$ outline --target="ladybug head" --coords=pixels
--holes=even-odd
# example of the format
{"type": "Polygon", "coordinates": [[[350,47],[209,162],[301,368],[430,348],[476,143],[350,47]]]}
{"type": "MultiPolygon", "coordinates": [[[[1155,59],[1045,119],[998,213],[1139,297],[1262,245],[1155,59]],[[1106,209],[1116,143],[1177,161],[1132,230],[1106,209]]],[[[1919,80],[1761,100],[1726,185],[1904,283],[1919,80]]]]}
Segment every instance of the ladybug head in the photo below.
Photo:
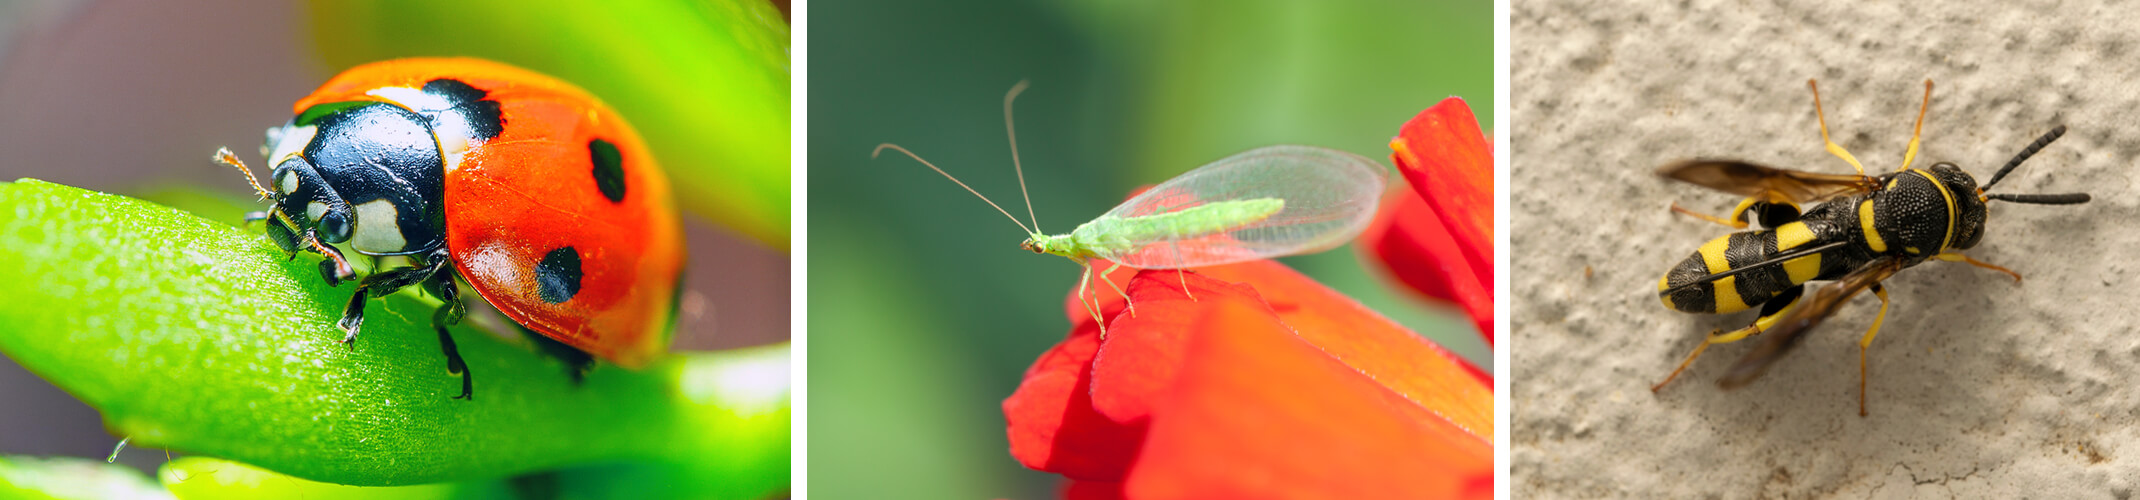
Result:
{"type": "MultiPolygon", "coordinates": [[[[288,155],[272,170],[268,185],[262,186],[240,159],[226,149],[218,152],[213,160],[240,169],[260,197],[273,202],[273,209],[249,216],[249,221],[267,220],[271,236],[286,250],[294,250],[297,243],[306,240],[299,235],[309,235],[328,243],[341,243],[350,240],[353,230],[353,213],[350,206],[304,157],[288,155]]],[[[276,136],[271,129],[270,148],[274,146],[276,136]]]]}
{"type": "Polygon", "coordinates": [[[247,166],[227,149],[222,149],[213,158],[216,162],[238,168],[261,198],[273,201],[270,211],[247,214],[247,223],[265,221],[269,238],[286,252],[295,252],[302,248],[318,251],[330,259],[323,262],[323,273],[331,284],[354,277],[354,273],[339,252],[316,242],[338,243],[349,240],[351,235],[351,212],[348,206],[305,160],[294,157],[283,162],[273,170],[270,177],[272,189],[259,183],[247,166]]]}
{"type": "Polygon", "coordinates": [[[273,193],[271,197],[275,202],[276,209],[286,215],[295,226],[292,230],[300,234],[309,228],[322,242],[341,243],[350,240],[353,227],[353,214],[348,203],[337,193],[303,157],[291,156],[276,167],[271,175],[273,193]]]}

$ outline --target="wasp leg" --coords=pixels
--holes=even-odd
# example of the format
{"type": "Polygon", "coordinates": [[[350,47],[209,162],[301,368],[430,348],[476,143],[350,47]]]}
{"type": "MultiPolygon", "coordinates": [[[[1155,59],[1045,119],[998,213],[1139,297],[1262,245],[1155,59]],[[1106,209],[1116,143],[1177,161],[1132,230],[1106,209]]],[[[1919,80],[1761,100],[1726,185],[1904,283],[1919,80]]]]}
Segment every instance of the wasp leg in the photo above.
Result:
{"type": "Polygon", "coordinates": [[[1871,289],[1882,302],[1881,308],[1873,324],[1860,342],[1861,381],[1860,394],[1860,413],[1861,417],[1867,416],[1866,403],[1866,391],[1869,372],[1867,361],[1867,349],[1882,325],[1889,303],[1888,296],[1881,284],[1875,283],[1870,286],[1871,289]]]}
{"type": "Polygon", "coordinates": [[[1752,222],[1758,222],[1762,227],[1775,228],[1791,222],[1802,220],[1802,213],[1797,205],[1786,202],[1754,202],[1746,208],[1751,211],[1751,215],[1740,218],[1752,222]]]}
{"type": "Polygon", "coordinates": [[[1955,262],[1963,262],[1977,267],[1994,270],[2012,276],[2018,284],[2023,278],[2016,272],[2000,266],[1976,260],[1960,253],[1952,252],[1948,252],[1935,255],[1934,258],[1941,260],[1955,262]]]}
{"type": "Polygon", "coordinates": [[[1748,223],[1740,219],[1739,214],[1743,213],[1744,208],[1754,201],[1750,198],[1741,204],[1741,208],[1735,209],[1730,219],[1721,218],[1697,212],[1684,208],[1673,202],[1670,207],[1671,211],[1680,213],[1737,229],[1744,229],[1748,227],[1748,223]]]}
{"type": "Polygon", "coordinates": [[[345,332],[347,336],[340,342],[352,346],[360,330],[363,319],[363,310],[368,299],[386,296],[409,286],[419,284],[432,277],[445,267],[447,257],[442,247],[415,267],[399,268],[366,276],[359,285],[337,326],[345,332]]]}
{"type": "Polygon", "coordinates": [[[1928,110],[1933,84],[1930,79],[1925,79],[1925,91],[1919,114],[1913,132],[1913,136],[1907,147],[1905,158],[1898,172],[1907,170],[1919,150],[1921,132],[1925,117],[1928,110]]]}
{"type": "Polygon", "coordinates": [[[433,273],[423,282],[424,289],[443,303],[434,313],[431,324],[438,334],[442,352],[446,359],[448,373],[462,378],[462,393],[453,399],[472,399],[472,374],[468,369],[464,360],[460,355],[447,327],[459,323],[466,314],[465,304],[458,296],[459,291],[455,283],[455,272],[450,268],[445,268],[433,273]]]}
{"type": "Polygon", "coordinates": [[[1845,149],[1830,139],[1828,130],[1825,124],[1825,118],[1815,80],[1809,79],[1808,84],[1812,91],[1816,106],[1816,113],[1820,128],[1821,135],[1828,152],[1844,160],[1856,169],[1859,175],[1865,175],[1865,170],[1861,163],[1845,149]]]}
{"type": "Polygon", "coordinates": [[[1769,329],[1778,321],[1789,313],[1803,295],[1804,286],[1791,288],[1767,301],[1762,309],[1761,314],[1752,325],[1728,332],[1720,330],[1712,331],[1702,343],[1692,352],[1664,380],[1652,386],[1653,393],[1659,391],[1678,376],[1711,345],[1736,342],[1769,329]]]}

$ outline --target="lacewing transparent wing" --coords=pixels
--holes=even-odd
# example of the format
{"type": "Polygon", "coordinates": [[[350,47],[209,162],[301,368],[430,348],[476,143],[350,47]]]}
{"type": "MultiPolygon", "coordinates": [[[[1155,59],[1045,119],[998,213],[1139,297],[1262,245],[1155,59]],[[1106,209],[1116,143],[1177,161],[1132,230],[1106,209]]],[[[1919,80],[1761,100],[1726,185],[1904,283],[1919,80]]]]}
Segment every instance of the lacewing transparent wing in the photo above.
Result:
{"type": "Polygon", "coordinates": [[[1310,146],[1282,145],[1260,148],[1233,155],[1175,177],[1131,199],[1072,233],[1078,237],[1107,242],[1093,248],[1095,255],[1128,266],[1151,269],[1198,267],[1322,251],[1341,245],[1359,234],[1373,217],[1386,184],[1387,170],[1372,160],[1346,152],[1310,146]]]}

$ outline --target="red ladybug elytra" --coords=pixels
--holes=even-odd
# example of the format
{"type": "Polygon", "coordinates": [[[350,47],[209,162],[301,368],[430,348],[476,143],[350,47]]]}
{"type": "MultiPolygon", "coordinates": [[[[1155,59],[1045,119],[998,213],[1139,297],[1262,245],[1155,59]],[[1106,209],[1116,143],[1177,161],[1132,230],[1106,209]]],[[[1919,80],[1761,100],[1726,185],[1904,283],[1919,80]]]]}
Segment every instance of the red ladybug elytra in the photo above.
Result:
{"type": "Polygon", "coordinates": [[[269,131],[264,153],[273,170],[265,187],[226,149],[215,158],[245,171],[256,192],[275,203],[269,211],[249,214],[248,221],[265,220],[269,237],[286,251],[322,254],[321,275],[331,286],[356,278],[343,253],[406,257],[407,265],[378,269],[363,278],[338,324],[350,343],[359,333],[366,301],[417,284],[443,302],[432,319],[450,370],[463,378],[461,398],[472,398],[472,380],[447,329],[466,313],[453,280],[457,276],[519,325],[571,348],[558,351],[579,375],[596,357],[631,369],[644,366],[667,348],[684,257],[680,225],[667,180],[639,136],[617,113],[581,89],[549,77],[499,63],[473,59],[404,59],[365,64],[340,74],[294,104],[295,118],[269,131]]]}

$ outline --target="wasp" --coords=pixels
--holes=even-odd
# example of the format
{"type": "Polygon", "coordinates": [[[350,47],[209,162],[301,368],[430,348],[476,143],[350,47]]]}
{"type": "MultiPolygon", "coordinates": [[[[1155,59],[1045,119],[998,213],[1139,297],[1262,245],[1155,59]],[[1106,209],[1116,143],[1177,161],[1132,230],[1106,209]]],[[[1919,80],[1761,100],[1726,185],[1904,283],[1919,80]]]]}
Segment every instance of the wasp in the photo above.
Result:
{"type": "Polygon", "coordinates": [[[2020,274],[1961,254],[1981,242],[1990,201],[2045,205],[2083,204],[2091,199],[2087,193],[2013,194],[1987,192],[2012,170],[2065,133],[2061,124],[2024,148],[1982,185],[1954,163],[1940,162],[1928,168],[1913,168],[1933,85],[1929,78],[1913,134],[1899,170],[1879,175],[1866,175],[1862,163],[1829,138],[1816,82],[1809,80],[1826,150],[1856,168],[1857,174],[1827,174],[1782,169],[1734,160],[1690,160],[1664,166],[1657,171],[1662,177],[1746,197],[1726,218],[1713,217],[1672,205],[1673,211],[1742,229],[1757,221],[1763,229],[1731,233],[1707,242],[1659,279],[1658,295],[1667,307],[1684,312],[1722,314],[1760,307],[1760,314],[1751,325],[1736,330],[1711,332],[1653,392],[1665,387],[1711,345],[1735,342],[1760,333],[1765,342],[1743,357],[1718,383],[1728,389],[1750,383],[1801,342],[1804,335],[1859,293],[1869,289],[1882,301],[1878,316],[1860,340],[1859,414],[1864,417],[1868,374],[1866,352],[1883,323],[1890,299],[1881,283],[1899,271],[1930,260],[1958,262],[2005,273],[2019,282],[2020,274]],[[1808,295],[1812,281],[1830,281],[1808,295]]]}

